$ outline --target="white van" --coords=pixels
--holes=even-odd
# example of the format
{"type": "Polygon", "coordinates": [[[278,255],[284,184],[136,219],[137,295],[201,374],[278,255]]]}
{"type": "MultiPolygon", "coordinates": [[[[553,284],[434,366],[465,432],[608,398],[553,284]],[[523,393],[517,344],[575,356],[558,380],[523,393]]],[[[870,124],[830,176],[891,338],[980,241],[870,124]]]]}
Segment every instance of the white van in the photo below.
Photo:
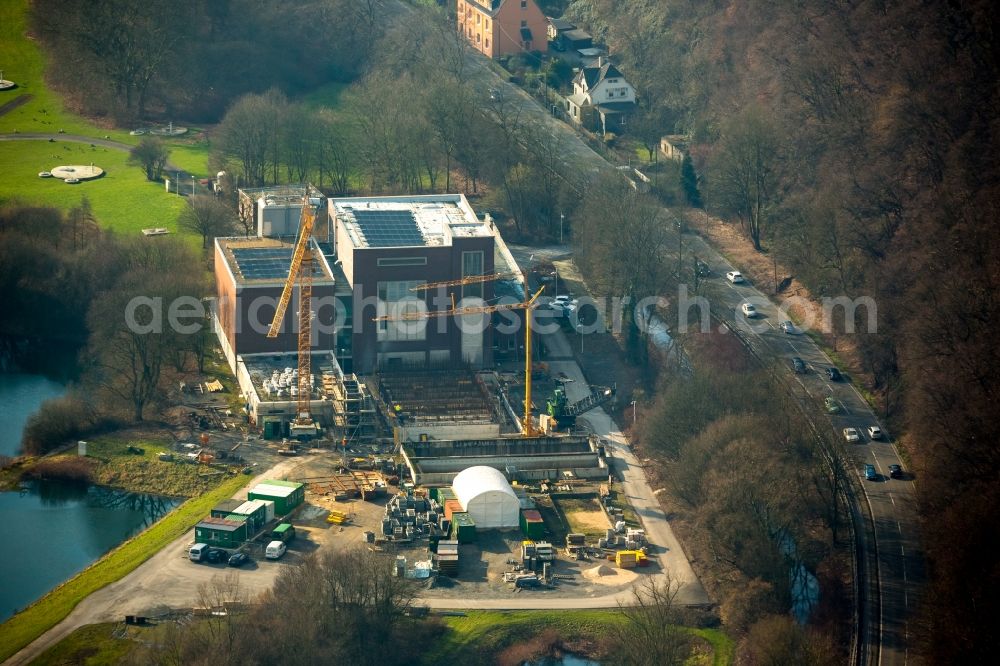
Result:
{"type": "Polygon", "coordinates": [[[287,549],[285,542],[275,540],[269,543],[266,548],[265,555],[266,559],[280,559],[285,553],[287,549]]]}
{"type": "Polygon", "coordinates": [[[199,562],[203,560],[209,548],[208,544],[202,543],[196,543],[189,549],[188,554],[190,560],[194,562],[199,562]]]}

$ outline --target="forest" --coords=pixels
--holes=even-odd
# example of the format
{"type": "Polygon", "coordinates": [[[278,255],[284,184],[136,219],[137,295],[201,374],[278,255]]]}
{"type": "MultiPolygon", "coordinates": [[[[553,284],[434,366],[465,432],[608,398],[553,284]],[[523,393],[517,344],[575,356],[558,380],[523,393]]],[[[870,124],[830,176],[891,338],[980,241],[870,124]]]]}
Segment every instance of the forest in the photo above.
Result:
{"type": "Polygon", "coordinates": [[[1000,315],[1000,230],[995,223],[998,201],[998,43],[992,31],[997,19],[993,3],[884,1],[761,3],[572,0],[567,11],[621,56],[625,73],[677,122],[667,130],[688,134],[708,211],[743,227],[748,242],[787,265],[816,294],[868,295],[879,303],[878,329],[858,334],[860,354],[884,415],[889,418],[917,472],[930,584],[923,601],[921,645],[931,663],[971,663],[991,660],[998,642],[991,621],[999,612],[998,566],[991,554],[1000,506],[996,406],[1000,357],[990,331],[1000,315]]]}

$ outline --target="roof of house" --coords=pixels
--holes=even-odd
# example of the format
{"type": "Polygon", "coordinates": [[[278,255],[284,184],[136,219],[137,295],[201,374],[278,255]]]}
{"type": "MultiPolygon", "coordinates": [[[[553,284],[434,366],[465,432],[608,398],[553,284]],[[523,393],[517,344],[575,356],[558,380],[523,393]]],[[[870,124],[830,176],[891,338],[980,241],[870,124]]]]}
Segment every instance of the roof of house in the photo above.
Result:
{"type": "Polygon", "coordinates": [[[585,82],[588,90],[593,88],[600,84],[606,78],[625,78],[618,68],[610,62],[605,62],[600,66],[588,66],[581,68],[574,82],[585,82]]]}
{"type": "Polygon", "coordinates": [[[338,225],[342,226],[354,248],[414,247],[419,246],[450,246],[454,237],[490,237],[494,233],[485,222],[478,219],[463,195],[420,195],[393,197],[343,198],[331,199],[338,225]]]}
{"type": "Polygon", "coordinates": [[[498,13],[505,0],[466,0],[466,3],[476,7],[482,11],[494,16],[498,13]]]}
{"type": "Polygon", "coordinates": [[[616,102],[607,102],[597,105],[598,111],[607,114],[627,113],[633,111],[637,106],[635,102],[629,101],[620,101],[616,102]]]}
{"type": "Polygon", "coordinates": [[[563,38],[572,42],[592,40],[592,36],[587,32],[581,29],[579,29],[575,28],[568,29],[561,34],[563,38]]]}
{"type": "Polygon", "coordinates": [[[576,29],[576,25],[569,21],[563,18],[546,17],[549,23],[557,32],[576,29]]]}

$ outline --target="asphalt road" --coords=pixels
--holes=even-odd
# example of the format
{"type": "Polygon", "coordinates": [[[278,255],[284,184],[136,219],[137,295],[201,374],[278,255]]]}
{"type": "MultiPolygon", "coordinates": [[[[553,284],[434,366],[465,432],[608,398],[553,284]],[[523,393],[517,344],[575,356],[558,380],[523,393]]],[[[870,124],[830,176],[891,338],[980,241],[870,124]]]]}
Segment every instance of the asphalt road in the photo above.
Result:
{"type": "Polygon", "coordinates": [[[875,601],[866,628],[874,640],[872,660],[881,664],[905,664],[914,638],[910,627],[925,573],[920,545],[913,474],[906,472],[902,479],[890,479],[888,467],[891,463],[905,466],[885,429],[853,384],[848,381],[830,381],[824,370],[834,365],[810,337],[801,332],[786,335],[777,325],[787,318],[751,284],[731,284],[723,275],[733,268],[698,237],[688,236],[686,240],[688,247],[710,266],[714,276],[703,283],[702,292],[711,302],[712,310],[738,330],[759,357],[774,359],[784,366],[801,391],[805,404],[815,411],[814,424],[831,429],[857,476],[858,495],[869,507],[873,530],[871,541],[877,560],[873,590],[875,601]],[[761,316],[751,320],[744,317],[738,306],[750,298],[761,316]],[[850,444],[844,440],[843,430],[854,426],[861,434],[862,442],[850,444]],[[807,372],[795,375],[790,362],[795,355],[805,361],[807,372]],[[863,473],[865,463],[874,465],[879,477],[874,481],[865,481],[863,473]],[[870,425],[879,425],[883,432],[882,440],[871,440],[865,432],[870,425]],[[830,396],[839,408],[839,413],[827,415],[823,400],[830,396]]]}

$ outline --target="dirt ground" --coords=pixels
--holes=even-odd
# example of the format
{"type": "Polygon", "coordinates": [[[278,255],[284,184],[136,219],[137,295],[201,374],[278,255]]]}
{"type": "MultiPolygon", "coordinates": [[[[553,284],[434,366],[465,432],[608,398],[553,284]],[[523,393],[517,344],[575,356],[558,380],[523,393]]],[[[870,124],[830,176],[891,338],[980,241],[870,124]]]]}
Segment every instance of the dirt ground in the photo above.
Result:
{"type": "Polygon", "coordinates": [[[556,503],[568,521],[571,531],[586,534],[590,536],[603,536],[608,528],[612,527],[606,515],[600,506],[596,498],[557,498],[556,503]]]}

